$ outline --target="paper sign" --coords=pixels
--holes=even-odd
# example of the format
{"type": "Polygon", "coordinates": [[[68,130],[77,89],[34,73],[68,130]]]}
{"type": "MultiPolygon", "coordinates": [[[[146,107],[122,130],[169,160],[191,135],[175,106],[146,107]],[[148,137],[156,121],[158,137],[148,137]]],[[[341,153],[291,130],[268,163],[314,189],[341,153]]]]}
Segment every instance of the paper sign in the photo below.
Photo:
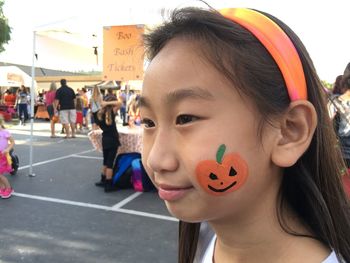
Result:
{"type": "Polygon", "coordinates": [[[7,73],[7,80],[9,81],[18,82],[22,84],[24,83],[23,78],[22,76],[14,73],[7,73]]]}
{"type": "Polygon", "coordinates": [[[142,40],[142,36],[144,29],[143,25],[131,25],[127,26],[120,26],[104,27],[103,64],[103,80],[118,80],[122,81],[129,80],[141,80],[143,77],[143,72],[144,50],[142,40]]]}

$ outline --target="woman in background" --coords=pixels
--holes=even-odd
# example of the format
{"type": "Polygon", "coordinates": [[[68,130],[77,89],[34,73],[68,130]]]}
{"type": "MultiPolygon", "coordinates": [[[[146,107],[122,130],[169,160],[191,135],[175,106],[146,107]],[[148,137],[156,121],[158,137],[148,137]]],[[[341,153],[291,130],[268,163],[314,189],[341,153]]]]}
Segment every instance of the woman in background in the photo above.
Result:
{"type": "Polygon", "coordinates": [[[18,107],[18,112],[20,121],[22,125],[25,125],[25,123],[28,119],[28,101],[29,103],[28,97],[28,93],[26,88],[23,84],[19,89],[17,93],[16,100],[16,104],[18,107]]]}
{"type": "Polygon", "coordinates": [[[55,82],[53,82],[50,84],[50,88],[49,90],[45,95],[45,102],[49,116],[50,120],[50,124],[51,138],[57,138],[57,136],[55,134],[55,123],[57,122],[58,114],[55,114],[54,109],[57,108],[53,105],[55,100],[56,92],[57,87],[55,82]]]}

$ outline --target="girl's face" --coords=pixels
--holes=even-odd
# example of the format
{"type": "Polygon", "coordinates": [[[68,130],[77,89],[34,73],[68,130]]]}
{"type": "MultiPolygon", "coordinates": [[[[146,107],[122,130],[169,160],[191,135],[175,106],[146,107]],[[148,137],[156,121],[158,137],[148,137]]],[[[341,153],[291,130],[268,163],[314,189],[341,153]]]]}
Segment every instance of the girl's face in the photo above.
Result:
{"type": "Polygon", "coordinates": [[[198,51],[198,46],[191,42],[178,39],[172,39],[151,62],[145,74],[140,110],[144,127],[142,161],[151,179],[158,189],[160,197],[165,200],[168,210],[176,217],[182,220],[192,222],[207,220],[216,220],[242,216],[242,220],[258,209],[266,209],[276,197],[280,181],[280,171],[271,161],[270,154],[276,138],[277,130],[266,124],[263,128],[262,137],[258,137],[258,132],[260,116],[248,98],[239,95],[233,86],[211,65],[205,61],[198,51]],[[248,167],[248,173],[247,180],[237,190],[219,195],[212,194],[202,187],[196,175],[197,164],[204,160],[216,160],[216,154],[218,149],[223,143],[226,147],[225,154],[238,153],[248,167]]]}

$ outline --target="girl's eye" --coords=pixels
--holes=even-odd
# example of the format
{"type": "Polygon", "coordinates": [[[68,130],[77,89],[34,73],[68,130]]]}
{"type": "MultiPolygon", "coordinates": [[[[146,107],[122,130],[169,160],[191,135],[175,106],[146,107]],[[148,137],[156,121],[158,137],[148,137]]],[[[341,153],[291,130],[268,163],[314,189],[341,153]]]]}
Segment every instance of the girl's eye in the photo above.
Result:
{"type": "Polygon", "coordinates": [[[199,118],[192,115],[179,115],[176,119],[176,124],[181,125],[198,120],[199,118]]]}
{"type": "Polygon", "coordinates": [[[146,128],[150,128],[155,127],[155,124],[152,120],[148,119],[144,118],[146,119],[143,119],[141,120],[141,124],[146,128]]]}

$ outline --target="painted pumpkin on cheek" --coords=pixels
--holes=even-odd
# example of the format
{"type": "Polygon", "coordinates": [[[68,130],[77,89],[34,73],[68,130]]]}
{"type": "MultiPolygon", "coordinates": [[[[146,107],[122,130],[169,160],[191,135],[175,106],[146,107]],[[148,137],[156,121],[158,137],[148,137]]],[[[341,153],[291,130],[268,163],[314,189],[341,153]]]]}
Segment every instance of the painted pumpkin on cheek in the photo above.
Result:
{"type": "Polygon", "coordinates": [[[206,160],[199,162],[196,168],[196,173],[197,179],[200,185],[207,193],[218,196],[224,195],[232,192],[238,189],[243,185],[247,178],[248,174],[248,167],[246,162],[242,158],[239,154],[235,153],[231,153],[224,155],[226,149],[225,145],[221,145],[218,150],[216,157],[216,161],[212,160],[206,160]]]}

